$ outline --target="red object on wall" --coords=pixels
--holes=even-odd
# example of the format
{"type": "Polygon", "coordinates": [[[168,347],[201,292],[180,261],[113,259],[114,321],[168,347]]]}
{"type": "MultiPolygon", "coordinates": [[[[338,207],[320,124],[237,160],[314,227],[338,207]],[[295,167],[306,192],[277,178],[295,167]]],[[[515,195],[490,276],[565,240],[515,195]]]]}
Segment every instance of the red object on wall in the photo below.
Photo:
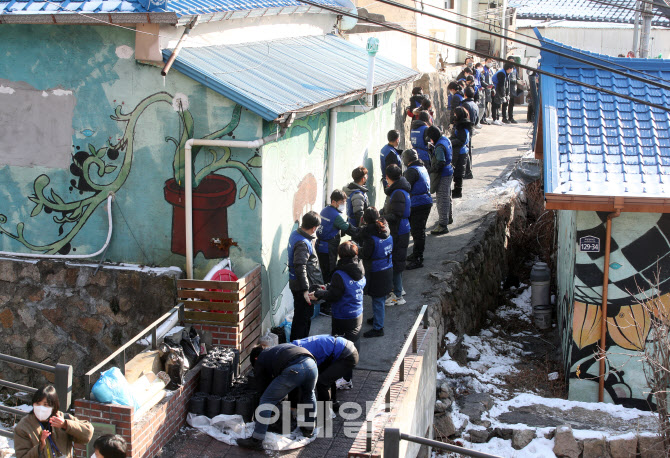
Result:
{"type": "MultiPolygon", "coordinates": [[[[233,204],[236,198],[236,186],[234,181],[225,176],[212,174],[205,177],[198,187],[193,189],[193,244],[194,256],[200,251],[206,259],[212,259],[228,257],[229,249],[221,249],[211,243],[214,238],[224,239],[228,238],[228,231],[227,208],[233,204]]],[[[184,189],[179,186],[174,179],[170,179],[165,182],[164,192],[166,201],[173,206],[171,251],[176,254],[186,255],[185,231],[185,200],[184,189]]]]}

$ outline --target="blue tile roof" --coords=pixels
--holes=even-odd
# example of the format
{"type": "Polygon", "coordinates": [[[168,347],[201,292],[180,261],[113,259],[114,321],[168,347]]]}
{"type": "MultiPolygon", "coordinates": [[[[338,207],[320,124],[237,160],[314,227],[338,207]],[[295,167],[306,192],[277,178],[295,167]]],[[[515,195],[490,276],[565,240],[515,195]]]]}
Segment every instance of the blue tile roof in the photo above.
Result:
{"type": "MultiPolygon", "coordinates": [[[[670,113],[543,75],[540,82],[544,144],[545,192],[554,193],[605,196],[670,197],[670,113]]],[[[540,69],[665,106],[670,106],[670,92],[562,57],[541,50],[540,69]]],[[[588,60],[591,55],[632,68],[643,71],[652,79],[664,78],[670,81],[670,60],[615,58],[582,51],[579,57],[588,60]]],[[[545,38],[536,32],[541,41],[543,49],[560,49],[563,53],[574,55],[576,50],[545,38]]]]}
{"type": "MultiPolygon", "coordinates": [[[[582,0],[510,0],[509,6],[516,9],[516,18],[521,19],[544,19],[625,23],[634,23],[635,9],[636,0],[600,0],[596,1],[582,0]]],[[[670,20],[660,8],[653,7],[654,17],[651,25],[661,25],[666,26],[670,25],[670,20]]]]}
{"type": "MultiPolygon", "coordinates": [[[[315,105],[364,92],[366,84],[368,61],[366,50],[334,35],[293,38],[235,45],[183,48],[175,60],[173,68],[232,100],[269,121],[273,120],[288,112],[309,112],[315,105]]],[[[377,91],[384,91],[416,78],[418,72],[385,58],[376,57],[374,84],[377,91]]],[[[166,49],[163,53],[165,61],[172,53],[166,49]]]]}
{"type": "MultiPolygon", "coordinates": [[[[87,0],[81,1],[59,0],[52,1],[36,0],[0,0],[0,15],[18,15],[65,14],[82,13],[86,14],[105,13],[173,13],[178,17],[196,15],[204,15],[239,11],[262,10],[276,10],[275,13],[314,11],[312,7],[296,0],[130,0],[87,0]]],[[[336,0],[313,0],[327,6],[343,6],[336,0]]]]}

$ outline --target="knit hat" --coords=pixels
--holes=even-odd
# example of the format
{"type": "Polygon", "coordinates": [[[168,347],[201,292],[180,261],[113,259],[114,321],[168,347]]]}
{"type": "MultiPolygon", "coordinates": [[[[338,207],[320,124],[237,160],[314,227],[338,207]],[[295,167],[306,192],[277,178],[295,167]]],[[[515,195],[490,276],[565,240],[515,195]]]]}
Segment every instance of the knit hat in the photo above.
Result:
{"type": "Polygon", "coordinates": [[[417,152],[413,149],[407,149],[403,151],[402,156],[402,160],[404,165],[407,166],[412,163],[418,160],[418,156],[417,152]]]}
{"type": "Polygon", "coordinates": [[[441,136],[441,132],[439,128],[435,126],[431,126],[426,129],[426,134],[425,132],[426,137],[430,139],[435,143],[437,143],[437,142],[441,136]]]}

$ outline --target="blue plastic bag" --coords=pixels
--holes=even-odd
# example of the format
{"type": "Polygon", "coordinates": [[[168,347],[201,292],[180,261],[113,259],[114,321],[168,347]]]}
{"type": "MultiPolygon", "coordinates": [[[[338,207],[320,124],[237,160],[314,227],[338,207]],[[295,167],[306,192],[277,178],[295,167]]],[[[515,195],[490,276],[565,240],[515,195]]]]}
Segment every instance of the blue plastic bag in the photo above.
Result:
{"type": "Polygon", "coordinates": [[[133,407],[138,410],[140,406],[135,399],[131,391],[130,385],[118,367],[114,367],[104,372],[103,372],[98,380],[92,388],[91,392],[95,396],[96,400],[102,403],[109,404],[109,403],[126,406],[133,407]]]}

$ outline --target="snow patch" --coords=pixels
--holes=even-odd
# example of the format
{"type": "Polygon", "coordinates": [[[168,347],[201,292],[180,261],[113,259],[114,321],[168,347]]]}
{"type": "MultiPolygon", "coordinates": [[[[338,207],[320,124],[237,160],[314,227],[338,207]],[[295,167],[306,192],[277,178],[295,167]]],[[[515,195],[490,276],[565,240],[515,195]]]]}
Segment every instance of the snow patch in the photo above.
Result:
{"type": "Polygon", "coordinates": [[[5,86],[1,86],[0,84],[0,94],[6,94],[10,95],[14,93],[15,93],[15,90],[13,88],[5,86]]]}
{"type": "Polygon", "coordinates": [[[73,94],[73,91],[69,90],[59,89],[55,89],[51,91],[51,95],[52,94],[56,96],[68,96],[73,94]]]}
{"type": "Polygon", "coordinates": [[[123,59],[129,59],[133,56],[134,52],[132,48],[129,46],[125,45],[121,45],[116,48],[115,52],[118,58],[123,59]]]}

